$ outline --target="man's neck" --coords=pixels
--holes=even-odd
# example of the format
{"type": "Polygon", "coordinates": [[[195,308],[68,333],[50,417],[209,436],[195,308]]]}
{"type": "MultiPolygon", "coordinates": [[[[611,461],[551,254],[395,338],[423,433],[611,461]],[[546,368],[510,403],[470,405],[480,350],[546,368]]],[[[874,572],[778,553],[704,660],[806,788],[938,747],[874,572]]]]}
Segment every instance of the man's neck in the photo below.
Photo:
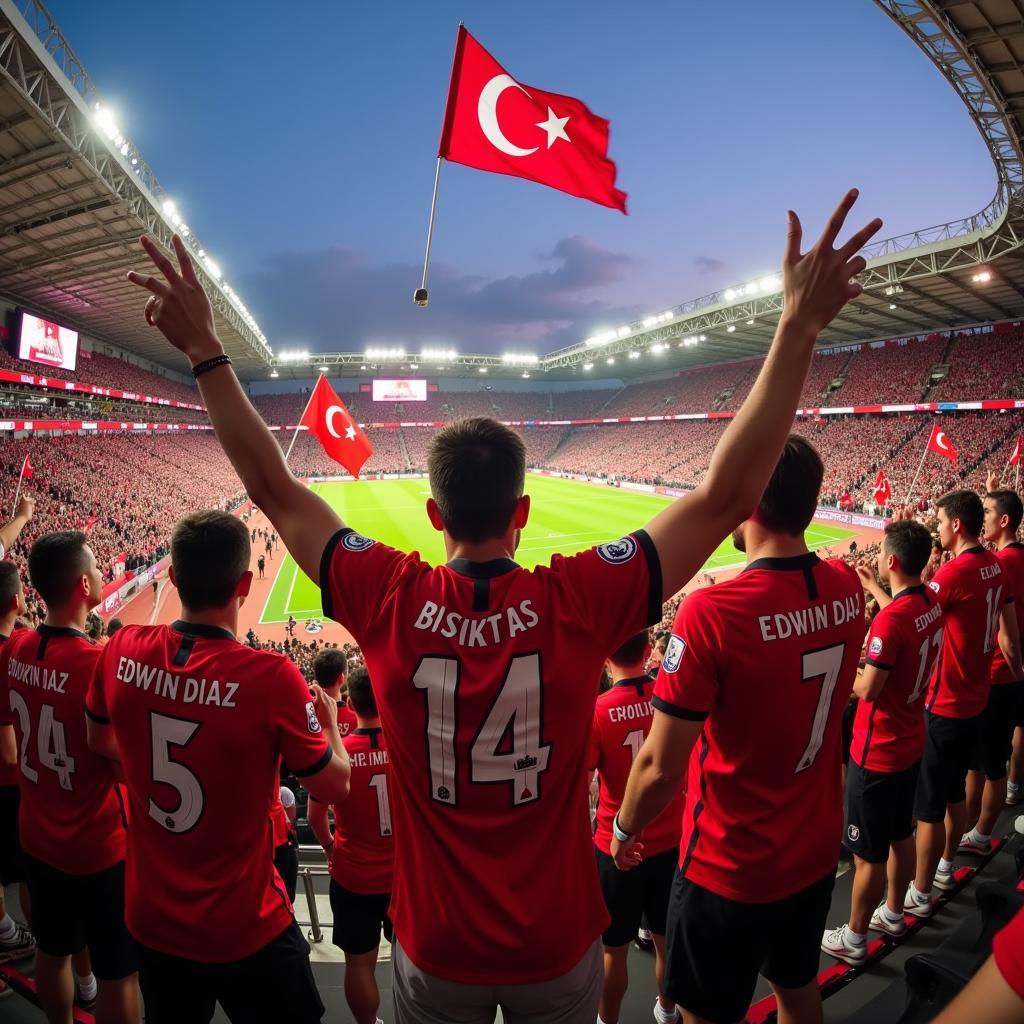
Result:
{"type": "Polygon", "coordinates": [[[236,605],[228,608],[204,610],[200,612],[192,611],[183,607],[181,614],[181,621],[192,624],[210,626],[226,630],[234,636],[237,636],[237,628],[238,610],[236,605]]]}
{"type": "Polygon", "coordinates": [[[15,623],[19,615],[15,612],[0,618],[0,636],[4,636],[9,637],[14,631],[15,623]]]}
{"type": "Polygon", "coordinates": [[[960,534],[956,536],[953,547],[951,549],[951,553],[954,558],[958,556],[967,550],[978,547],[981,543],[979,538],[960,534]]]}
{"type": "Polygon", "coordinates": [[[889,582],[892,595],[894,598],[903,591],[913,587],[918,587],[922,586],[922,580],[920,575],[914,576],[904,576],[895,572],[891,572],[889,582]]]}
{"type": "Polygon", "coordinates": [[[810,553],[803,535],[796,537],[783,534],[770,533],[766,531],[758,531],[752,538],[749,534],[753,531],[748,530],[746,557],[747,563],[750,564],[762,558],[785,558],[796,557],[810,553]]]}
{"type": "Polygon", "coordinates": [[[613,684],[625,679],[634,679],[644,676],[644,671],[642,661],[634,665],[625,667],[609,663],[609,670],[613,684]]]}
{"type": "Polygon", "coordinates": [[[86,605],[82,604],[76,607],[56,608],[48,608],[44,621],[45,625],[56,628],[70,628],[85,633],[89,609],[86,605]]]}
{"type": "Polygon", "coordinates": [[[1011,544],[1017,542],[1017,537],[1016,532],[1002,531],[996,541],[995,544],[997,550],[1001,551],[1011,544]]]}
{"type": "Polygon", "coordinates": [[[488,562],[503,559],[514,559],[514,547],[504,538],[474,543],[451,539],[450,543],[446,545],[448,560],[463,559],[473,562],[488,562]]]}
{"type": "Polygon", "coordinates": [[[340,684],[327,688],[323,688],[325,693],[337,702],[339,700],[342,688],[340,684]]]}
{"type": "Polygon", "coordinates": [[[381,727],[379,717],[366,717],[360,716],[357,712],[356,716],[358,729],[378,729],[381,727]]]}

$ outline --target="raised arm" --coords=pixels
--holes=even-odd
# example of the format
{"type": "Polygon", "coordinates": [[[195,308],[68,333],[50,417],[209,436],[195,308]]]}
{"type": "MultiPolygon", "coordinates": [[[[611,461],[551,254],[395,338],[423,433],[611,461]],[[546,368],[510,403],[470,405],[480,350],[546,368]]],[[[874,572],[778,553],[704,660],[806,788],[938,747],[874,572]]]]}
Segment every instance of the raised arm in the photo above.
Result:
{"type": "Polygon", "coordinates": [[[10,551],[24,527],[31,519],[34,512],[35,499],[28,495],[22,495],[19,499],[14,517],[8,522],[0,527],[0,557],[10,551]]]}
{"type": "Polygon", "coordinates": [[[852,189],[841,201],[816,245],[807,254],[800,254],[802,233],[798,217],[790,210],[787,246],[783,264],[784,309],[771,347],[748,398],[719,441],[702,485],[661,512],[645,527],[660,555],[665,599],[673,595],[696,573],[720,542],[756,508],[791,429],[816,338],[848,301],[859,295],[863,288],[851,280],[865,268],[867,262],[856,254],[881,226],[879,218],[870,222],[838,249],[832,248],[858,193],[852,189]]]}
{"type": "MultiPolygon", "coordinates": [[[[265,513],[304,572],[313,580],[319,580],[321,556],[330,538],[344,523],[327,503],[296,480],[287,467],[279,445],[246,396],[231,366],[226,363],[200,375],[197,382],[219,441],[252,500],[265,513]]],[[[128,272],[129,280],[151,292],[145,308],[146,321],[160,330],[172,345],[188,358],[192,366],[225,353],[214,327],[212,307],[194,271],[189,255],[178,235],[172,238],[179,265],[178,271],[150,238],[143,236],[142,246],[164,278],[128,272]]]]}

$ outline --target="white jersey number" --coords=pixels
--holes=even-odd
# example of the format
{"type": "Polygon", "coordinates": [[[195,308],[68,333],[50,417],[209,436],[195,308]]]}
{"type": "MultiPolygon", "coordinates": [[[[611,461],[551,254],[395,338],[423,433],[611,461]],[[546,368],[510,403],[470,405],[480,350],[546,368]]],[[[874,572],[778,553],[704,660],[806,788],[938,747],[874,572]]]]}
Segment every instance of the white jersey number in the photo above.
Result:
{"type": "MultiPolygon", "coordinates": [[[[40,710],[39,730],[37,736],[36,753],[40,765],[57,774],[61,789],[72,791],[72,776],[75,771],[75,759],[67,754],[64,725],[54,717],[53,705],[43,704],[40,710]]],[[[32,725],[28,707],[21,694],[11,689],[10,694],[10,706],[18,716],[22,734],[20,768],[23,778],[34,784],[38,782],[38,772],[28,764],[28,752],[32,731],[32,725]]]]}
{"type": "Polygon", "coordinates": [[[645,735],[643,729],[638,729],[627,734],[623,742],[622,746],[629,746],[631,750],[631,763],[635,760],[645,740],[645,735]]]}
{"type": "Polygon", "coordinates": [[[1003,586],[986,590],[986,629],[984,639],[984,648],[983,653],[987,654],[994,651],[1001,609],[1001,601],[1003,586]]]}
{"type": "Polygon", "coordinates": [[[388,787],[387,773],[377,773],[370,778],[368,785],[376,790],[379,824],[379,832],[382,837],[390,837],[393,833],[388,787]]]}
{"type": "Polygon", "coordinates": [[[198,779],[191,770],[171,757],[171,746],[186,748],[202,723],[166,716],[150,711],[152,758],[152,780],[175,789],[178,796],[177,806],[169,810],[162,808],[151,797],[148,808],[149,816],[167,830],[177,834],[189,832],[198,822],[204,811],[204,792],[198,779]]]}
{"type": "MultiPolygon", "coordinates": [[[[469,748],[469,775],[472,782],[478,784],[511,784],[512,805],[517,806],[534,801],[539,798],[540,776],[548,769],[551,746],[542,741],[542,686],[539,654],[514,657],[509,664],[502,687],[469,748]]],[[[455,807],[457,803],[456,779],[458,758],[455,745],[457,694],[460,666],[458,659],[429,657],[422,660],[413,679],[413,685],[427,693],[427,735],[432,799],[455,807]]]]}
{"type": "Polygon", "coordinates": [[[919,667],[913,691],[906,700],[908,705],[920,698],[930,679],[943,639],[943,630],[939,629],[930,640],[927,638],[923,641],[919,650],[919,667]]]}
{"type": "Polygon", "coordinates": [[[846,647],[845,643],[818,650],[804,652],[802,656],[802,682],[819,681],[821,688],[815,711],[809,742],[797,765],[794,774],[798,774],[812,766],[822,745],[832,698],[842,665],[846,647]]]}

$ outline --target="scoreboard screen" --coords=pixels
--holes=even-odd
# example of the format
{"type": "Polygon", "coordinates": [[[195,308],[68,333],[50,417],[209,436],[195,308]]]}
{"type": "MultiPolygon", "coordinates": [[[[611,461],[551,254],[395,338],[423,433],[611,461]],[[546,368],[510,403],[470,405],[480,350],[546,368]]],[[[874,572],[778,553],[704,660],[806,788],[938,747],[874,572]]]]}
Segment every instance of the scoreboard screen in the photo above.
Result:
{"type": "Polygon", "coordinates": [[[372,384],[372,399],[376,402],[427,401],[427,381],[422,379],[373,379],[372,384]]]}

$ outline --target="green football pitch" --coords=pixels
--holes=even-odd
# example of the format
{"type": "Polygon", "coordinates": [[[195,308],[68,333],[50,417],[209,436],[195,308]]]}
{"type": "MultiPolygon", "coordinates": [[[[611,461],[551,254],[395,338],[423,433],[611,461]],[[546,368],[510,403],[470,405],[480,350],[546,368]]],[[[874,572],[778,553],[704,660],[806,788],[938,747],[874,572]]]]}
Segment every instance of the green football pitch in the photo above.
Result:
{"type": "MultiPolygon", "coordinates": [[[[617,538],[640,527],[672,499],[651,494],[596,486],[582,482],[530,475],[526,488],[532,499],[531,515],[515,558],[526,567],[548,562],[554,553],[568,554],[617,538]]],[[[336,509],[346,523],[358,532],[399,549],[418,552],[427,561],[435,565],[445,560],[442,536],[429,524],[424,505],[429,493],[426,479],[316,483],[312,488],[336,509]]],[[[299,619],[322,615],[319,586],[303,574],[289,554],[285,556],[263,609],[260,623],[280,623],[291,615],[299,619]]],[[[811,548],[826,546],[854,535],[850,530],[814,522],[806,534],[811,548]]],[[[704,566],[710,572],[742,564],[742,557],[726,539],[704,566]]]]}

